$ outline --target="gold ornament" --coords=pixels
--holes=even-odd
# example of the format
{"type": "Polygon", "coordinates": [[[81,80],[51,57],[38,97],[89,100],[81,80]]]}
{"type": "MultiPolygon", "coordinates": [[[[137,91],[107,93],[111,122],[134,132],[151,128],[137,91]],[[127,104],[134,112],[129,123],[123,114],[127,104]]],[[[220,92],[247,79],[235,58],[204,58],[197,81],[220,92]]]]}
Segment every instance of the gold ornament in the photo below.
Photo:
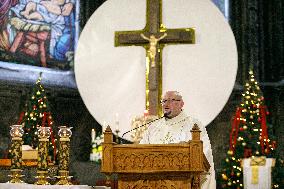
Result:
{"type": "Polygon", "coordinates": [[[228,177],[224,174],[222,174],[223,181],[224,180],[228,180],[228,177]]]}
{"type": "Polygon", "coordinates": [[[232,155],[233,153],[233,151],[229,150],[227,153],[227,154],[232,155]]]}

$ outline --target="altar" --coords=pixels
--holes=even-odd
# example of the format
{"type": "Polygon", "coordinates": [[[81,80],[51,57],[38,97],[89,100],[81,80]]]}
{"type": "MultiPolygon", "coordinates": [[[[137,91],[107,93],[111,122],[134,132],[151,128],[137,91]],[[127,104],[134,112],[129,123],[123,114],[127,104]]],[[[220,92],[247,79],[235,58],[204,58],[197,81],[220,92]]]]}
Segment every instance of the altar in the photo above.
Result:
{"type": "Polygon", "coordinates": [[[101,186],[91,187],[93,186],[81,185],[62,185],[64,186],[58,185],[44,185],[38,186],[40,185],[26,184],[16,184],[4,183],[0,183],[0,188],[3,189],[94,189],[92,188],[99,189],[110,189],[110,187],[101,186]]]}

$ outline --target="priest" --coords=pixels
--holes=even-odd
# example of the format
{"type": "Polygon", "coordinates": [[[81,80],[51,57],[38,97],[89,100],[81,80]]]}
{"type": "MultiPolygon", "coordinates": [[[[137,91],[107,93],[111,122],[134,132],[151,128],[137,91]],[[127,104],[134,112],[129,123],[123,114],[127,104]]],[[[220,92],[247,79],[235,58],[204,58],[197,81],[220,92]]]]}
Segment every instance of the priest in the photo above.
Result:
{"type": "Polygon", "coordinates": [[[163,110],[164,116],[163,118],[154,122],[149,125],[148,130],[144,134],[139,144],[162,144],[177,143],[186,142],[191,140],[191,133],[190,131],[196,122],[201,131],[201,139],[203,142],[203,151],[211,166],[209,172],[201,176],[201,189],[216,189],[216,184],[214,166],[211,146],[208,135],[204,126],[199,122],[195,119],[185,114],[182,109],[184,104],[182,97],[177,91],[167,91],[163,97],[161,102],[163,110]]]}

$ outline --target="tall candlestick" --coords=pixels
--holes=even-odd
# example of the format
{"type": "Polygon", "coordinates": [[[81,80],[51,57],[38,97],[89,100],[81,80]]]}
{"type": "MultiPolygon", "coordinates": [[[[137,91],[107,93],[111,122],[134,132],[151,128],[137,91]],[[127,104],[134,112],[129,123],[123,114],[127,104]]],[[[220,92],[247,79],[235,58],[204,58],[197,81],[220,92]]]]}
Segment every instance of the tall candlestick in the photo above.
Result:
{"type": "Polygon", "coordinates": [[[48,127],[38,127],[38,134],[39,140],[38,145],[38,149],[37,168],[37,177],[36,175],[37,181],[34,183],[37,185],[50,185],[50,184],[47,179],[48,169],[48,163],[47,159],[48,155],[49,139],[51,133],[50,132],[50,128],[48,127]]]}
{"type": "Polygon", "coordinates": [[[22,137],[24,133],[24,131],[22,127],[22,125],[12,125],[11,127],[10,134],[12,138],[11,149],[11,156],[12,154],[11,163],[11,175],[8,175],[13,178],[9,181],[7,182],[12,183],[24,183],[21,179],[21,177],[24,175],[21,175],[22,169],[21,170],[22,164],[22,137]]]}
{"type": "Polygon", "coordinates": [[[60,136],[59,156],[59,176],[58,176],[60,180],[55,184],[60,185],[71,185],[73,184],[69,181],[70,175],[69,177],[69,172],[70,154],[70,138],[72,134],[71,128],[73,127],[60,126],[59,129],[60,127],[58,134],[60,136]]]}

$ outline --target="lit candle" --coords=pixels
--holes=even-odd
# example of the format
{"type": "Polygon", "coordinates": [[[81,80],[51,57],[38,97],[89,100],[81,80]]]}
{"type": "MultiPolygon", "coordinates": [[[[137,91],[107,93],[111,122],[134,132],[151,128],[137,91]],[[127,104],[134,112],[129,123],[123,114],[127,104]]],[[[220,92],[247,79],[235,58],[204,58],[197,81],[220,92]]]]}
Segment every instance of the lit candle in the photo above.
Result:
{"type": "Polygon", "coordinates": [[[106,121],[103,121],[102,132],[104,132],[107,126],[107,125],[106,121]]]}
{"type": "Polygon", "coordinates": [[[119,114],[117,113],[116,112],[116,117],[115,122],[116,130],[119,130],[119,119],[118,118],[119,114]]]}
{"type": "Polygon", "coordinates": [[[95,129],[92,129],[91,134],[92,142],[94,142],[96,137],[96,133],[95,129]]]}

